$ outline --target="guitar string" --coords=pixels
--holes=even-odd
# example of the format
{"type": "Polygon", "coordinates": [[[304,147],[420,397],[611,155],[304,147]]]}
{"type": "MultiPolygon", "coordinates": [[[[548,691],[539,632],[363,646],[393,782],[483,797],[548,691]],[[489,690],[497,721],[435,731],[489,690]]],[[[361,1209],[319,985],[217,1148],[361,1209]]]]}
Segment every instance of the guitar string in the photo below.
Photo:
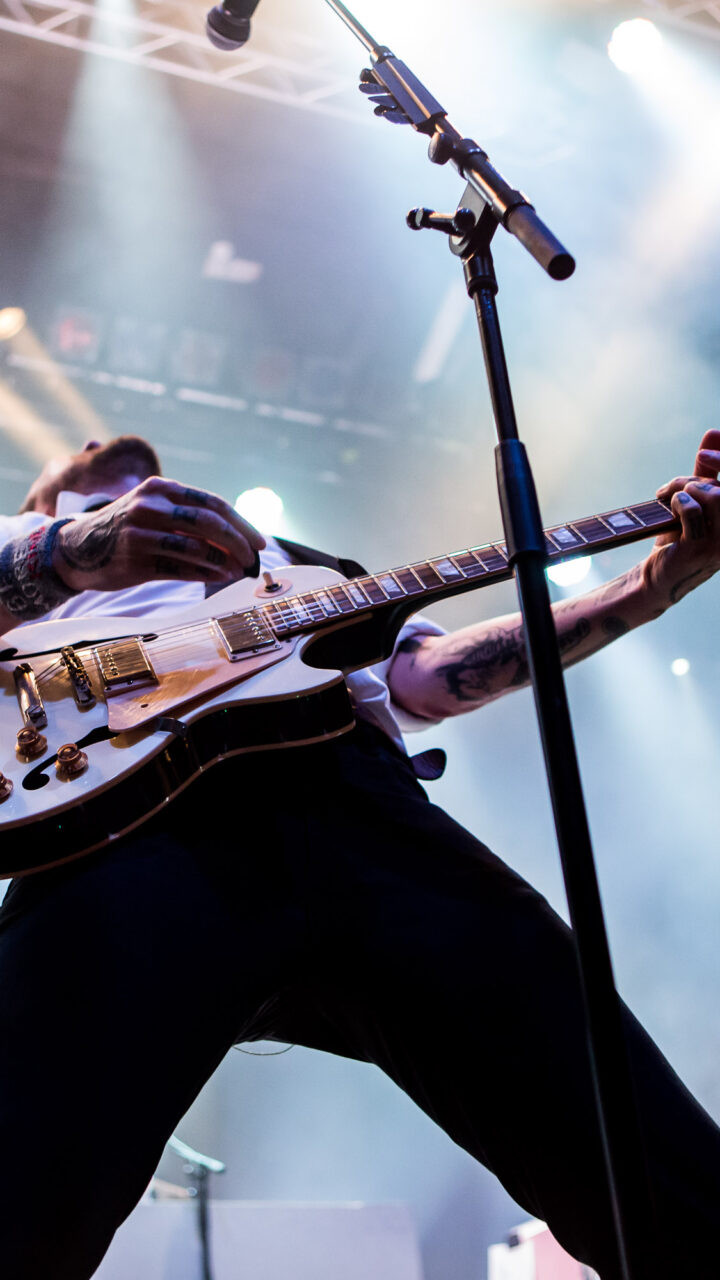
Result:
{"type": "MultiPolygon", "coordinates": [[[[161,655],[185,648],[195,635],[205,638],[210,630],[209,625],[212,621],[230,623],[240,620],[244,617],[261,616],[273,607],[269,604],[236,611],[213,619],[203,619],[193,624],[180,624],[160,632],[157,640],[147,642],[148,653],[161,655]]],[[[352,612],[363,612],[372,607],[373,602],[368,600],[367,604],[359,605],[352,602],[352,609],[332,615],[323,614],[321,618],[311,618],[310,622],[316,626],[333,621],[342,616],[347,616],[352,612]]],[[[37,676],[39,682],[46,682],[63,669],[63,661],[59,659],[37,676]]],[[[100,638],[95,646],[86,646],[76,651],[79,659],[92,659],[92,649],[102,646],[103,642],[100,638]]],[[[283,600],[283,606],[294,608],[303,603],[297,595],[283,600]]],[[[139,637],[131,635],[117,641],[109,641],[107,645],[120,645],[132,642],[139,637]]],[[[275,634],[272,619],[262,618],[271,632],[275,634]]],[[[404,592],[405,598],[411,598],[408,592],[404,592]]]]}
{"type": "MultiPolygon", "coordinates": [[[[272,601],[265,604],[235,611],[215,619],[203,619],[194,624],[181,624],[161,632],[157,640],[148,643],[148,649],[159,655],[166,655],[187,646],[188,641],[192,642],[194,632],[199,637],[203,631],[207,632],[209,621],[230,622],[243,618],[269,613],[272,608],[272,601]]],[[[445,556],[407,565],[375,575],[367,574],[350,581],[358,583],[365,581],[376,581],[387,574],[427,566],[432,566],[449,557],[445,556]]],[[[351,613],[364,611],[379,602],[368,601],[368,605],[358,605],[350,598],[351,609],[336,615],[325,615],[321,618],[311,618],[311,622],[317,625],[351,613]]],[[[46,683],[61,671],[64,665],[60,658],[48,668],[37,675],[38,682],[46,683]]],[[[87,646],[77,651],[79,658],[92,659],[92,648],[103,644],[103,640],[98,640],[97,646],[87,646]]],[[[292,608],[302,605],[299,592],[296,595],[283,600],[283,605],[292,608]]],[[[492,576],[492,570],[483,569],[483,575],[469,575],[463,572],[461,580],[476,582],[487,573],[492,576]]],[[[501,544],[490,543],[477,548],[477,553],[496,551],[501,544]]],[[[634,510],[629,506],[607,514],[612,515],[634,510]]],[[[649,536],[653,533],[652,521],[644,526],[649,536]]],[[[459,579],[455,578],[451,580],[443,580],[437,589],[450,582],[457,583],[459,579]]],[[[403,589],[403,598],[407,599],[419,593],[409,593],[403,589]]],[[[274,633],[272,620],[263,618],[270,630],[274,633]]],[[[424,588],[423,594],[430,594],[433,590],[433,586],[424,588]]],[[[470,553],[470,549],[450,554],[461,555],[470,553]]],[[[128,636],[126,641],[131,642],[138,637],[128,636]]],[[[617,538],[617,532],[611,528],[611,533],[617,538]]],[[[121,640],[108,644],[123,644],[121,640]]],[[[588,541],[587,546],[592,547],[592,542],[588,541]]],[[[315,594],[311,590],[304,594],[315,594]]]]}

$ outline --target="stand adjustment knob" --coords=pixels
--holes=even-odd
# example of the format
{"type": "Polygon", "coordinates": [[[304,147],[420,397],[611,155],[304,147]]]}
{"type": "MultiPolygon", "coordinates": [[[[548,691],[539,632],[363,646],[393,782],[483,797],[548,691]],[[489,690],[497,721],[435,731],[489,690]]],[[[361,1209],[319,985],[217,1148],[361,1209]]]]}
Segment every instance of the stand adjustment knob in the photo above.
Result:
{"type": "Polygon", "coordinates": [[[16,742],[16,752],[21,762],[28,762],[43,754],[47,747],[47,739],[34,727],[28,725],[18,731],[16,742]]]}
{"type": "Polygon", "coordinates": [[[1,773],[0,774],[0,803],[1,803],[8,799],[13,790],[13,782],[1,773]]]}
{"type": "Polygon", "coordinates": [[[84,771],[87,766],[88,760],[87,755],[79,749],[75,743],[69,743],[62,746],[57,750],[56,767],[57,776],[62,780],[70,780],[84,771]]]}

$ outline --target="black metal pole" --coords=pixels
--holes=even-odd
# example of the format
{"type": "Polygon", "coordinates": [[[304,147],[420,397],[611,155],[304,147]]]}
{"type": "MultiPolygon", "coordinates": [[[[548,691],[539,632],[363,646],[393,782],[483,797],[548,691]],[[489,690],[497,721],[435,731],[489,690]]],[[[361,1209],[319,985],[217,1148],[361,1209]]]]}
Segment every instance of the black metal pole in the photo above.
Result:
{"type": "MultiPolygon", "coordinates": [[[[372,55],[373,69],[361,75],[361,88],[375,104],[376,113],[430,136],[430,158],[435,164],[451,162],[469,183],[459,209],[471,209],[476,216],[471,233],[440,227],[450,234],[452,251],[463,258],[466,285],[475,305],[499,441],[496,451],[499,495],[510,562],[515,570],[529,664],[582,987],[589,1052],[613,1218],[616,1271],[624,1280],[650,1280],[659,1273],[655,1263],[655,1217],[623,1026],[620,1002],[615,986],[557,638],[545,574],[546,552],[538,501],[527,455],[519,438],[496,304],[498,288],[490,246],[499,225],[514,234],[553,279],[564,280],[574,271],[574,259],[538,217],[526,197],[506,183],[477,144],[455,131],[440,103],[391,51],[377,43],[339,0],[326,0],[372,55]]],[[[419,228],[431,220],[410,216],[410,225],[419,228]]]]}
{"type": "Polygon", "coordinates": [[[618,997],[616,991],[556,633],[545,572],[546,556],[542,522],[526,451],[519,439],[496,304],[497,285],[489,243],[468,251],[463,264],[468,291],[475,304],[499,440],[496,455],[500,499],[510,561],[514,567],[524,624],[526,645],[585,1004],[590,1055],[616,1231],[617,1270],[626,1280],[649,1280],[656,1275],[654,1215],[618,997]]]}

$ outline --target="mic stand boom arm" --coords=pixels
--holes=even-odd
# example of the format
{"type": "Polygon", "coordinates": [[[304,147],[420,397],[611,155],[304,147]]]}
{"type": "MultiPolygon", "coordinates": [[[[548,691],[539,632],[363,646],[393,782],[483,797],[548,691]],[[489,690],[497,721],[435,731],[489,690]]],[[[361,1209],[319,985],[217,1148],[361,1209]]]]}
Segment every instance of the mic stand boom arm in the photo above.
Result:
{"type": "Polygon", "coordinates": [[[515,236],[554,280],[566,280],[574,271],[575,261],[539,218],[526,197],[503,180],[476,142],[463,137],[449,122],[445,110],[414,75],[387,47],[378,45],[340,0],[326,0],[371,54],[372,69],[362,72],[360,88],[375,104],[375,113],[395,123],[407,123],[430,138],[429,155],[434,164],[451,162],[468,184],[457,213],[448,217],[417,209],[407,217],[411,228],[433,227],[449,234],[451,250],[462,259],[466,286],[476,308],[499,443],[496,449],[498,488],[509,558],[516,577],[531,676],[582,987],[591,1064],[615,1235],[616,1271],[625,1280],[648,1280],[661,1272],[653,1262],[656,1227],[618,997],[616,991],[556,633],[545,574],[546,552],[538,501],[526,451],[519,438],[496,303],[498,288],[490,246],[499,225],[515,236]]]}
{"type": "Polygon", "coordinates": [[[395,123],[409,123],[419,132],[431,136],[429,155],[433,164],[451,163],[492,211],[498,223],[517,238],[542,267],[556,280],[568,279],[575,269],[574,259],[541,220],[524,194],[510,186],[490,163],[487,154],[471,139],[463,137],[447,119],[447,112],[403,62],[398,59],[387,46],[380,46],[340,0],[326,0],[370,53],[373,67],[361,74],[361,88],[376,104],[376,114],[385,116],[395,123]]]}

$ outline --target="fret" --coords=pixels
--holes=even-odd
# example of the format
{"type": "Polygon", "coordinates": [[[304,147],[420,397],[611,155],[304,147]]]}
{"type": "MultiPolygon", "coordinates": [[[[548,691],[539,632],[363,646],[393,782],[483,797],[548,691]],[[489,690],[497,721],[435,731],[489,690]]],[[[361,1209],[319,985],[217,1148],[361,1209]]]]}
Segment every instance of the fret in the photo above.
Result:
{"type": "Polygon", "coordinates": [[[610,527],[615,534],[624,534],[630,532],[638,527],[642,527],[640,521],[627,509],[623,509],[604,514],[602,518],[610,527]]]}
{"type": "Polygon", "coordinates": [[[388,598],[395,599],[406,596],[403,588],[396,579],[392,573],[376,574],[375,579],[379,584],[388,598]]]}
{"type": "Polygon", "coordinates": [[[355,605],[359,608],[367,608],[370,603],[369,599],[362,589],[359,583],[353,580],[345,583],[343,587],[355,605]]]}
{"type": "Polygon", "coordinates": [[[507,564],[507,556],[502,553],[499,545],[491,545],[489,546],[472,548],[473,553],[480,558],[486,570],[490,573],[496,573],[506,568],[507,564]]]}
{"type": "Polygon", "coordinates": [[[374,604],[385,603],[388,597],[373,577],[369,577],[361,579],[361,584],[362,588],[370,600],[374,604]]]}
{"type": "Polygon", "coordinates": [[[483,565],[471,551],[468,550],[460,552],[456,552],[452,554],[452,559],[459,567],[466,578],[482,576],[486,571],[483,565]]]}
{"type": "Polygon", "coordinates": [[[607,540],[608,534],[614,531],[598,516],[572,522],[570,526],[572,530],[576,532],[583,538],[586,543],[591,544],[607,540]]]}
{"type": "Polygon", "coordinates": [[[300,597],[300,599],[314,621],[323,621],[326,615],[320,604],[311,592],[300,597]]]}
{"type": "Polygon", "coordinates": [[[298,619],[292,604],[290,601],[279,601],[274,605],[278,611],[283,622],[291,629],[297,627],[298,623],[298,619]]]}
{"type": "Polygon", "coordinates": [[[407,566],[402,568],[394,570],[393,574],[402,587],[406,595],[413,595],[421,592],[425,589],[417,576],[413,571],[411,567],[407,566]]]}
{"type": "Polygon", "coordinates": [[[329,594],[341,613],[345,613],[354,612],[354,606],[341,585],[337,585],[328,589],[329,594]]]}
{"type": "Polygon", "coordinates": [[[289,625],[285,620],[279,610],[277,602],[274,602],[265,606],[262,611],[276,635],[285,634],[290,630],[289,625]]]}
{"type": "Polygon", "coordinates": [[[552,528],[546,532],[546,541],[550,541],[553,544],[551,554],[558,552],[566,554],[573,550],[578,549],[585,545],[584,541],[580,535],[568,526],[565,525],[552,528]]]}
{"type": "Polygon", "coordinates": [[[326,590],[321,590],[314,593],[316,599],[327,617],[335,617],[339,614],[340,610],[326,590]]]}
{"type": "Polygon", "coordinates": [[[664,504],[657,500],[651,500],[651,501],[636,505],[629,509],[644,527],[649,525],[652,526],[661,521],[667,520],[670,521],[675,519],[671,511],[664,504]]]}
{"type": "Polygon", "coordinates": [[[444,557],[440,559],[435,559],[430,562],[435,570],[441,577],[445,581],[456,581],[460,579],[464,576],[462,572],[450,557],[444,557]]]}
{"type": "Polygon", "coordinates": [[[292,609],[298,622],[302,625],[306,625],[314,621],[313,616],[310,611],[305,605],[300,597],[296,597],[292,600],[287,602],[288,607],[292,609]]]}
{"type": "Polygon", "coordinates": [[[421,562],[411,566],[414,572],[426,589],[435,588],[442,585],[443,580],[433,567],[430,562],[421,562]]]}

